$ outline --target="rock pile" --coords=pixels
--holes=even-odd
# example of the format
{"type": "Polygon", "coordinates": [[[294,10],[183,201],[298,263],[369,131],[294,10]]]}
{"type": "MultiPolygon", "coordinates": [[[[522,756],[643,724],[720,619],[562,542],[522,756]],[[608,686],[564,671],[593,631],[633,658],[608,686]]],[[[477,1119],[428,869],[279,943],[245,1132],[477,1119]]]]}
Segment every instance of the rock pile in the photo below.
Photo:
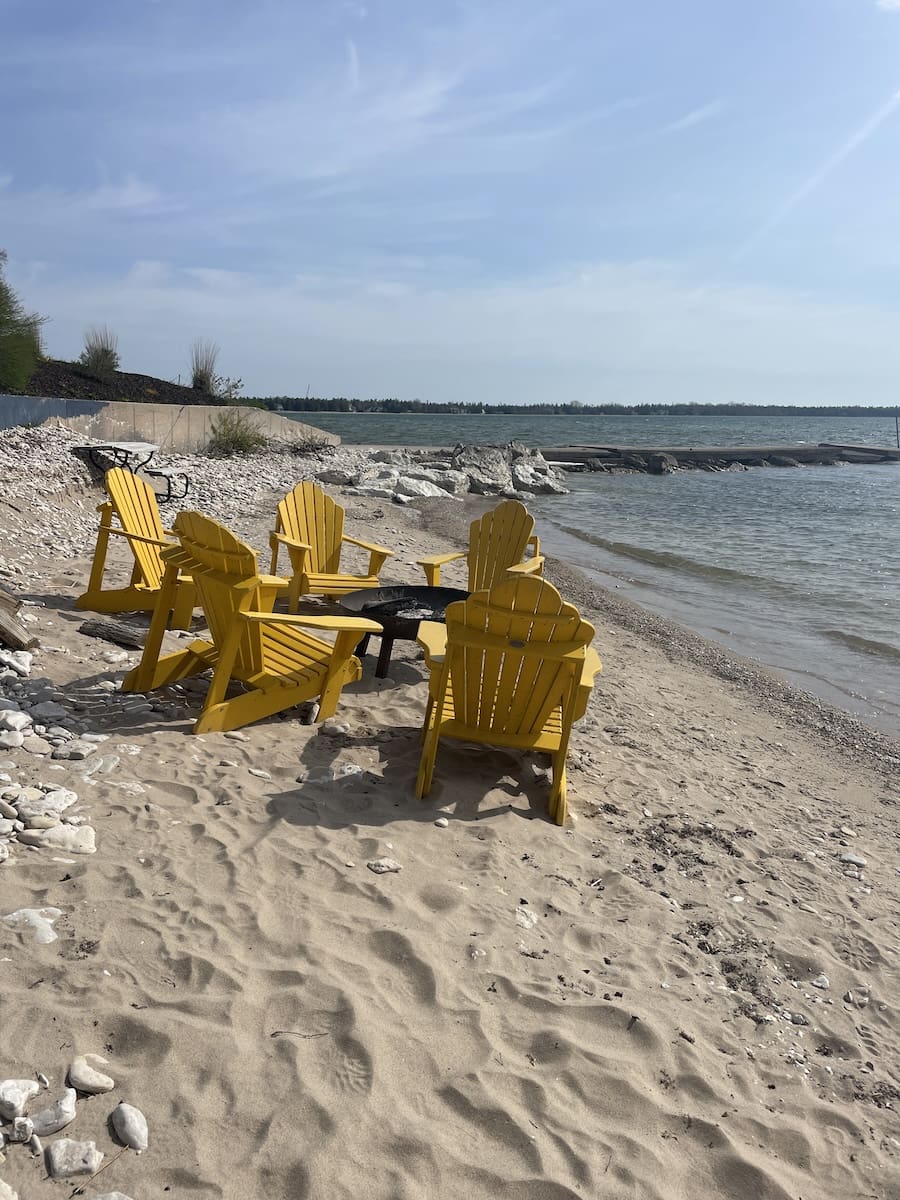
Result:
{"type": "MultiPolygon", "coordinates": [[[[60,1096],[47,1106],[27,1117],[26,1110],[43,1089],[50,1089],[46,1075],[38,1074],[37,1081],[28,1079],[6,1079],[0,1082],[0,1162],[4,1161],[4,1150],[16,1144],[27,1145],[34,1157],[43,1157],[50,1177],[55,1180],[96,1175],[105,1156],[94,1141],[59,1138],[44,1147],[40,1139],[60,1132],[76,1121],[78,1096],[93,1096],[111,1091],[116,1086],[113,1080],[90,1065],[88,1059],[105,1067],[107,1060],[97,1055],[76,1056],[67,1073],[67,1084],[60,1096]]],[[[121,1100],[110,1115],[110,1124],[120,1144],[139,1153],[148,1148],[149,1138],[146,1118],[140,1110],[121,1100]]],[[[17,1200],[17,1193],[0,1179],[0,1200],[17,1200]]],[[[122,1193],[105,1193],[106,1200],[116,1197],[128,1200],[122,1193]]]]}

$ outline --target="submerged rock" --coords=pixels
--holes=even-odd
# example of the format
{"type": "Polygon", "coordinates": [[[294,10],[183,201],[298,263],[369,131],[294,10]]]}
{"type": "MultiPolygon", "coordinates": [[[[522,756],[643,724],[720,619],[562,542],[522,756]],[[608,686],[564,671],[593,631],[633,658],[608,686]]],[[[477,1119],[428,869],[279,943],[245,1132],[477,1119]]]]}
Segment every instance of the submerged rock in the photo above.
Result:
{"type": "Polygon", "coordinates": [[[111,1118],[114,1131],[121,1142],[126,1146],[140,1153],[148,1148],[148,1128],[146,1119],[141,1111],[135,1107],[125,1102],[120,1102],[113,1111],[111,1118]]]}

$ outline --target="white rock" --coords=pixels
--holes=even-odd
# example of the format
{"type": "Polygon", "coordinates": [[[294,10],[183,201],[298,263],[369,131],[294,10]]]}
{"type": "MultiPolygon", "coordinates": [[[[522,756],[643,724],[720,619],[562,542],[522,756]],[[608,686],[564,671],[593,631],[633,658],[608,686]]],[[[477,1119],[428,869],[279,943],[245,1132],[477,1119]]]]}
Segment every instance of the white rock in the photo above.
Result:
{"type": "Polygon", "coordinates": [[[26,1104],[40,1090],[38,1084],[32,1080],[16,1079],[7,1079],[0,1082],[0,1118],[10,1121],[23,1115],[26,1104]]]}
{"type": "Polygon", "coordinates": [[[19,1200],[18,1193],[12,1189],[9,1185],[2,1180],[0,1180],[0,1200],[19,1200]]]}
{"type": "Polygon", "coordinates": [[[820,974],[811,980],[811,986],[824,991],[830,987],[830,982],[827,976],[823,974],[820,974]]]}
{"type": "Polygon", "coordinates": [[[13,1119],[11,1131],[8,1132],[8,1137],[11,1142],[24,1144],[29,1141],[34,1132],[32,1120],[26,1116],[18,1116],[13,1119]]]}
{"type": "MultiPolygon", "coordinates": [[[[132,1198],[118,1191],[114,1192],[104,1193],[101,1195],[97,1195],[91,1198],[91,1200],[132,1200],[132,1198]]],[[[2,1196],[0,1196],[0,1200],[2,1200],[2,1196]]]]}
{"type": "Polygon", "coordinates": [[[438,817],[434,823],[436,827],[443,828],[447,828],[449,824],[449,820],[445,817],[438,817]]]}
{"type": "Polygon", "coordinates": [[[7,666],[23,678],[30,675],[34,655],[26,651],[12,651],[5,649],[0,649],[0,665],[7,666]]]}
{"type": "Polygon", "coordinates": [[[36,789],[28,789],[23,791],[15,802],[15,806],[20,817],[26,819],[37,816],[58,816],[78,801],[78,794],[70,789],[60,788],[45,792],[41,792],[36,789]]]}
{"type": "Polygon", "coordinates": [[[8,844],[5,842],[0,842],[0,864],[8,860],[10,852],[8,844]]]}
{"type": "Polygon", "coordinates": [[[113,1111],[111,1118],[114,1131],[123,1144],[139,1153],[148,1148],[148,1128],[146,1119],[141,1111],[135,1107],[125,1102],[120,1102],[113,1111]]]}
{"type": "Polygon", "coordinates": [[[73,1060],[68,1070],[68,1083],[70,1087],[87,1094],[102,1094],[110,1091],[116,1086],[113,1079],[100,1071],[97,1067],[108,1065],[108,1060],[99,1055],[93,1054],[79,1055],[73,1060]]]}
{"type": "Polygon", "coordinates": [[[96,852],[95,833],[94,829],[88,825],[78,826],[64,824],[48,829],[29,830],[19,833],[19,840],[25,844],[47,849],[52,849],[74,854],[92,854],[96,852]]]}
{"type": "Polygon", "coordinates": [[[52,754],[53,758],[59,760],[83,760],[95,752],[97,748],[96,744],[80,739],[76,739],[70,742],[55,747],[52,754]]]}
{"type": "Polygon", "coordinates": [[[24,736],[20,731],[2,731],[0,734],[0,749],[6,750],[17,749],[23,746],[24,736]]]}
{"type": "Polygon", "coordinates": [[[16,929],[31,929],[34,933],[35,941],[40,944],[49,944],[58,938],[52,927],[52,923],[62,915],[62,911],[54,907],[47,907],[39,909],[22,908],[0,918],[5,923],[16,929]]]}
{"type": "Polygon", "coordinates": [[[271,773],[263,769],[257,768],[249,768],[247,772],[254,776],[267,781],[273,780],[271,773]]]}
{"type": "Polygon", "coordinates": [[[76,1092],[74,1088],[68,1087],[54,1104],[32,1116],[33,1131],[39,1135],[44,1136],[58,1132],[74,1120],[76,1113],[76,1092]]]}
{"type": "Polygon", "coordinates": [[[522,905],[516,907],[516,923],[521,927],[527,929],[533,928],[537,923],[538,919],[538,915],[522,905]]]}
{"type": "Polygon", "coordinates": [[[32,721],[31,717],[27,714],[20,711],[8,710],[0,710],[0,730],[23,732],[22,731],[30,728],[32,721]]]}
{"type": "Polygon", "coordinates": [[[367,863],[367,868],[377,874],[398,872],[402,869],[401,865],[394,860],[389,858],[381,858],[367,863]]]}
{"type": "Polygon", "coordinates": [[[46,755],[50,754],[53,748],[52,744],[42,737],[32,734],[25,737],[22,745],[22,749],[29,753],[37,755],[46,755]]]}
{"type": "Polygon", "coordinates": [[[77,1141],[65,1138],[57,1140],[49,1145],[46,1155],[49,1173],[55,1179],[63,1179],[80,1175],[93,1175],[99,1168],[104,1156],[102,1152],[97,1150],[95,1141],[77,1141]]]}
{"type": "Polygon", "coordinates": [[[861,868],[864,868],[867,864],[867,860],[862,856],[851,853],[842,853],[839,860],[843,863],[861,868]]]}

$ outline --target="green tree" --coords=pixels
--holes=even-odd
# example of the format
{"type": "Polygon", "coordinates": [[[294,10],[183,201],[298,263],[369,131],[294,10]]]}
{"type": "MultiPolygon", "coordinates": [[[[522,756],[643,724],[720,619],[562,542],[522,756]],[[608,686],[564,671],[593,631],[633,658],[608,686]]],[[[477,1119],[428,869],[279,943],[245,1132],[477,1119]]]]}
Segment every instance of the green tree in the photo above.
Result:
{"type": "Polygon", "coordinates": [[[35,314],[28,314],[16,294],[3,276],[3,265],[6,260],[6,252],[0,249],[0,391],[15,393],[22,392],[35,369],[42,354],[40,328],[44,319],[35,314]]]}

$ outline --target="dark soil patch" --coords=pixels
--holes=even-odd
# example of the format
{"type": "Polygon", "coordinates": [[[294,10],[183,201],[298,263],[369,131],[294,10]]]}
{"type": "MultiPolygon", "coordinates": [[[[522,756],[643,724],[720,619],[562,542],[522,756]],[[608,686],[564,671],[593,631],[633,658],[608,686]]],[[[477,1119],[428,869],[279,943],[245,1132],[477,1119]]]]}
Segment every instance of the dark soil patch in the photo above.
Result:
{"type": "Polygon", "coordinates": [[[47,360],[40,365],[24,388],[27,395],[111,402],[118,401],[186,405],[215,404],[217,399],[204,392],[154,377],[126,372],[115,372],[102,376],[95,375],[78,364],[56,360],[47,360]]]}

